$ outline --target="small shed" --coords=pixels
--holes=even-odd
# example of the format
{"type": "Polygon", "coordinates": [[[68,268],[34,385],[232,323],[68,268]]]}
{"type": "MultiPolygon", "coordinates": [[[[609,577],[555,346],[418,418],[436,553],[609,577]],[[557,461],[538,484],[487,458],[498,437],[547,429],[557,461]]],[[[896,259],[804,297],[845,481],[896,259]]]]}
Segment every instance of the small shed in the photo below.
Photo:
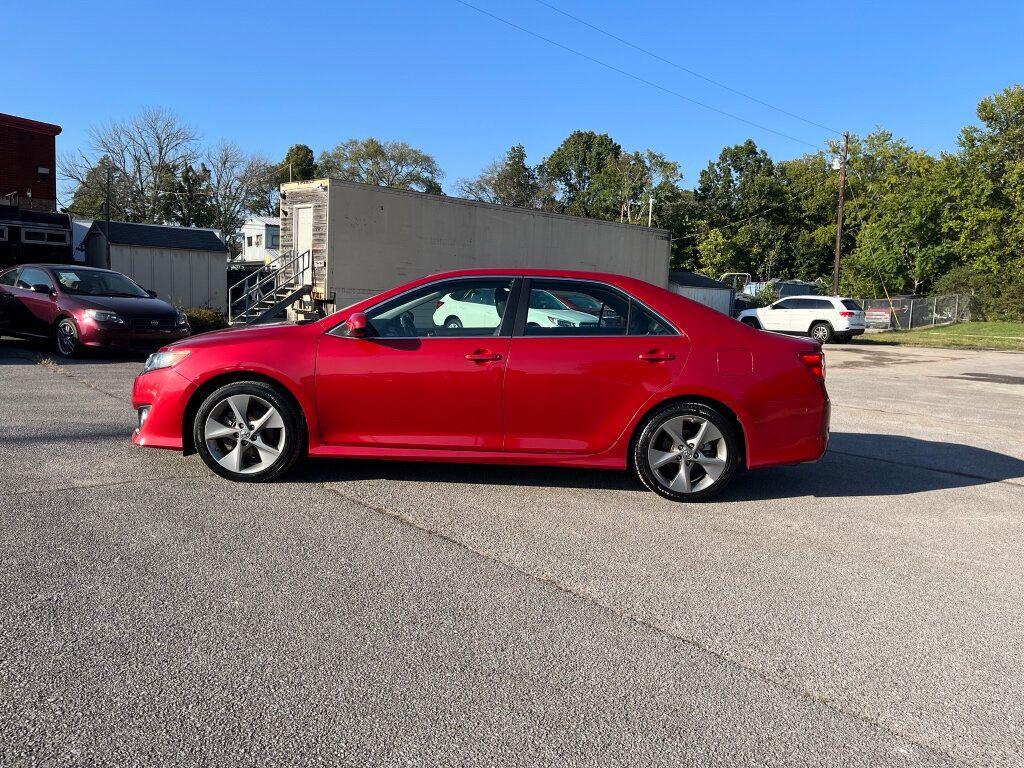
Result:
{"type": "Polygon", "coordinates": [[[733,308],[734,292],[730,285],[698,273],[686,271],[674,271],[669,273],[669,283],[668,288],[675,293],[731,316],[733,308]]]}
{"type": "Polygon", "coordinates": [[[110,222],[109,264],[107,260],[106,221],[95,220],[80,246],[84,250],[86,263],[90,266],[112,269],[127,275],[144,288],[156,291],[160,297],[179,307],[204,307],[227,313],[227,263],[228,249],[215,230],[159,225],[118,222],[110,222]]]}

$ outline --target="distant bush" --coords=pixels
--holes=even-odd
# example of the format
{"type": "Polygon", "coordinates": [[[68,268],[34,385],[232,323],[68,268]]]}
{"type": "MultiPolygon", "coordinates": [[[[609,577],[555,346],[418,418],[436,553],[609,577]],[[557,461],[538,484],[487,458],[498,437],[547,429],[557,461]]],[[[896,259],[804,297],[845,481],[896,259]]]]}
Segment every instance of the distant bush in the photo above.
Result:
{"type": "Polygon", "coordinates": [[[1024,263],[1004,265],[998,272],[983,272],[964,266],[956,267],[935,282],[933,293],[938,294],[958,293],[970,295],[971,319],[987,321],[1024,321],[1024,263]]]}
{"type": "Polygon", "coordinates": [[[192,333],[196,334],[229,327],[223,314],[214,310],[203,308],[188,308],[183,310],[188,320],[192,333]]]}
{"type": "Polygon", "coordinates": [[[751,297],[750,302],[751,308],[758,308],[767,306],[778,300],[779,296],[777,288],[774,284],[768,284],[755,296],[751,297]]]}

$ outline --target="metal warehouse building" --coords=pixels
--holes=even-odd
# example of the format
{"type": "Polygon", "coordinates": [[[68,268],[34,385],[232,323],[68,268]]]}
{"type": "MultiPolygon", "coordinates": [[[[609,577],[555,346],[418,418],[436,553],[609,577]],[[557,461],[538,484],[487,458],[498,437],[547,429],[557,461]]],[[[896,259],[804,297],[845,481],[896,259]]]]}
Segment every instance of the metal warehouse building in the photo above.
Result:
{"type": "Polygon", "coordinates": [[[223,312],[227,311],[227,247],[214,230],[118,222],[110,222],[109,263],[107,259],[107,246],[104,221],[94,221],[82,243],[86,263],[91,266],[112,269],[127,275],[144,288],[156,291],[160,297],[180,307],[204,307],[223,312]]]}

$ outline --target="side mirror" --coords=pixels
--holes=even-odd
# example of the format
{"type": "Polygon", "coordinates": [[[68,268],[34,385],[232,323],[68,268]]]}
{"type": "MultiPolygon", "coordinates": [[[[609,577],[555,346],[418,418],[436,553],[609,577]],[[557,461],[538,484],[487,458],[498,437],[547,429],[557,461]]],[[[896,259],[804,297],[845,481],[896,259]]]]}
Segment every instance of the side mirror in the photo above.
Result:
{"type": "Polygon", "coordinates": [[[346,321],[346,331],[348,336],[360,338],[368,336],[368,323],[365,313],[358,312],[351,315],[346,321]]]}
{"type": "Polygon", "coordinates": [[[147,294],[152,298],[157,298],[158,296],[157,292],[153,290],[146,290],[147,294]]]}
{"type": "Polygon", "coordinates": [[[49,285],[43,284],[33,284],[30,289],[34,292],[43,293],[48,295],[52,295],[56,292],[49,285]]]}

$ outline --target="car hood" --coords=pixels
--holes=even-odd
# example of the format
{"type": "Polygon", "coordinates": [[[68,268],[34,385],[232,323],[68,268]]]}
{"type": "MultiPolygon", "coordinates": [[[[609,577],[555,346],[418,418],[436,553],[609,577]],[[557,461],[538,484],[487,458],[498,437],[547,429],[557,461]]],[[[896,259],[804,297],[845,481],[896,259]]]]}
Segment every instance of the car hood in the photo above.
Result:
{"type": "Polygon", "coordinates": [[[233,327],[197,334],[169,345],[169,347],[197,348],[217,346],[221,344],[235,344],[240,342],[251,343],[258,343],[280,338],[309,327],[310,324],[299,324],[292,322],[233,327]]]}
{"type": "Polygon", "coordinates": [[[138,316],[149,317],[165,315],[176,315],[177,311],[170,303],[157,298],[140,298],[91,296],[80,296],[76,295],[71,297],[76,305],[84,309],[93,309],[110,311],[127,318],[138,316]]]}

